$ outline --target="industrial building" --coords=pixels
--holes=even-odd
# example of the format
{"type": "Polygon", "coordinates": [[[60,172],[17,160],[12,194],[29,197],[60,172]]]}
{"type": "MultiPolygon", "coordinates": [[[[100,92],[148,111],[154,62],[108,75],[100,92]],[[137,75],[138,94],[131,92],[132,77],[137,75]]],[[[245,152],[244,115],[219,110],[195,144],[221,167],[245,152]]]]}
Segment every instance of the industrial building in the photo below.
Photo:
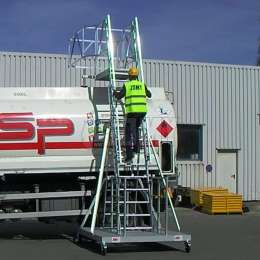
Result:
{"type": "MultiPolygon", "coordinates": [[[[260,153],[259,146],[260,138],[259,103],[260,67],[249,66],[214,64],[169,61],[163,60],[146,60],[144,62],[144,70],[147,87],[164,87],[169,98],[174,105],[177,114],[179,147],[177,157],[177,165],[180,176],[179,183],[185,187],[206,186],[226,186],[230,191],[242,194],[245,201],[260,200],[260,160],[256,160],[260,153]]],[[[87,60],[84,65],[91,69],[84,69],[68,68],[68,57],[64,55],[25,53],[0,52],[0,87],[74,87],[83,85],[100,87],[104,86],[104,82],[96,82],[92,79],[82,78],[82,75],[92,75],[93,60],[87,60]]],[[[105,60],[100,60],[99,68],[105,68],[105,60]]]]}

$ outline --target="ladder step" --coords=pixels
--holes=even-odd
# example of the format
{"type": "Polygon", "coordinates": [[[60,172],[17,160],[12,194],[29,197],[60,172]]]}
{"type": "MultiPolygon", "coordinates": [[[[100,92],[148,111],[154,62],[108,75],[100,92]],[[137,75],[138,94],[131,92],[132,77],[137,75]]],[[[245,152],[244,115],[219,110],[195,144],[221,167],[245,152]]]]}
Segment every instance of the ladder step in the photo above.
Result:
{"type": "MultiPolygon", "coordinates": [[[[147,204],[150,202],[148,201],[126,201],[126,204],[147,204]]],[[[111,201],[105,201],[105,203],[110,204],[111,204],[111,201]]],[[[124,204],[124,201],[119,201],[120,204],[124,204]]],[[[116,203],[116,201],[113,202],[116,203]]]]}
{"type": "MultiPolygon", "coordinates": [[[[149,191],[149,189],[147,188],[126,188],[126,191],[149,191]]],[[[120,188],[120,191],[124,191],[125,189],[124,188],[120,188]]],[[[111,189],[108,189],[105,191],[110,192],[111,192],[111,189]]],[[[116,191],[115,188],[114,191],[116,191]]]]}
{"type": "MultiPolygon", "coordinates": [[[[154,228],[149,226],[145,227],[141,226],[137,226],[135,227],[126,227],[126,230],[151,230],[154,228]]],[[[104,229],[111,229],[111,226],[104,226],[104,229]]],[[[124,230],[124,227],[121,227],[121,230],[124,230]]]]}
{"type": "MultiPolygon", "coordinates": [[[[123,81],[128,80],[129,76],[128,75],[128,69],[115,69],[115,79],[118,81],[123,81]]],[[[110,79],[110,72],[109,68],[105,70],[97,75],[96,76],[95,80],[100,81],[109,81],[110,79]]]]}
{"type": "Polygon", "coordinates": [[[147,179],[147,175],[138,175],[134,176],[136,175],[132,176],[122,176],[122,175],[118,178],[129,179],[147,179]]]}
{"type": "MultiPolygon", "coordinates": [[[[147,216],[147,217],[152,215],[148,213],[145,214],[145,213],[140,214],[142,213],[139,214],[134,213],[130,214],[126,214],[126,217],[143,217],[147,216]]],[[[117,213],[105,213],[106,216],[117,215],[117,213]]],[[[124,217],[124,214],[122,213],[120,213],[120,217],[124,217]]]]}
{"type": "Polygon", "coordinates": [[[125,188],[120,188],[120,191],[125,191],[123,190],[130,191],[149,191],[149,189],[147,188],[129,188],[123,189],[125,188]]]}
{"type": "MultiPolygon", "coordinates": [[[[149,226],[148,227],[138,226],[137,226],[135,227],[126,227],[126,230],[151,230],[154,228],[149,226]]],[[[121,227],[121,230],[124,230],[124,227],[121,227]]]]}
{"type": "MultiPolygon", "coordinates": [[[[120,163],[120,167],[121,166],[128,168],[133,168],[142,167],[146,167],[146,165],[144,164],[137,164],[133,163],[129,165],[130,164],[124,163],[120,163]]],[[[143,153],[142,154],[143,156],[143,153]]]]}
{"type": "MultiPolygon", "coordinates": [[[[126,217],[140,217],[151,216],[151,214],[147,213],[142,213],[138,214],[134,213],[131,214],[131,213],[127,214],[126,213],[126,217]]],[[[121,217],[125,215],[123,214],[120,214],[121,217]]]]}

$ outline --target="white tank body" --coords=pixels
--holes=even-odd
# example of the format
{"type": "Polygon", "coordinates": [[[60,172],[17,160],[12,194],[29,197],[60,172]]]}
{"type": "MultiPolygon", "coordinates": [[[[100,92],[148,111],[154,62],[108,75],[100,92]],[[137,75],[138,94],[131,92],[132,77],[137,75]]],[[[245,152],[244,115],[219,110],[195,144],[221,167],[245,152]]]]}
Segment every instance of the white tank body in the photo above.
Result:
{"type": "MultiPolygon", "coordinates": [[[[107,94],[107,88],[0,88],[0,175],[18,173],[32,173],[93,172],[98,172],[100,164],[104,134],[104,121],[109,122],[109,108],[107,94]]],[[[148,110],[147,119],[150,135],[159,157],[162,153],[161,142],[166,142],[170,143],[173,150],[171,158],[174,160],[177,147],[177,133],[175,113],[172,105],[166,98],[163,88],[151,88],[152,98],[148,100],[148,110]]],[[[167,172],[172,173],[173,169],[167,172]]]]}

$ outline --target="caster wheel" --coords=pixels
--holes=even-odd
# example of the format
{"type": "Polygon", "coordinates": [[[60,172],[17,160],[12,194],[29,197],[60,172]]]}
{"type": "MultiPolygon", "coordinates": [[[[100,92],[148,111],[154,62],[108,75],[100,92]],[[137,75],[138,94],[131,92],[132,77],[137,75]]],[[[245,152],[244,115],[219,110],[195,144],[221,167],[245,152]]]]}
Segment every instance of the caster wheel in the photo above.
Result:
{"type": "Polygon", "coordinates": [[[77,240],[78,238],[78,243],[82,243],[83,240],[81,235],[78,235],[78,236],[77,240]]]}
{"type": "Polygon", "coordinates": [[[190,253],[191,249],[191,241],[185,241],[184,243],[185,247],[185,251],[186,253],[190,253]]]}
{"type": "Polygon", "coordinates": [[[82,242],[82,237],[80,235],[76,235],[73,239],[73,242],[77,244],[83,243],[82,242]]]}
{"type": "Polygon", "coordinates": [[[101,246],[100,250],[101,248],[101,255],[105,256],[107,253],[107,245],[103,244],[101,244],[100,248],[101,246]]]}

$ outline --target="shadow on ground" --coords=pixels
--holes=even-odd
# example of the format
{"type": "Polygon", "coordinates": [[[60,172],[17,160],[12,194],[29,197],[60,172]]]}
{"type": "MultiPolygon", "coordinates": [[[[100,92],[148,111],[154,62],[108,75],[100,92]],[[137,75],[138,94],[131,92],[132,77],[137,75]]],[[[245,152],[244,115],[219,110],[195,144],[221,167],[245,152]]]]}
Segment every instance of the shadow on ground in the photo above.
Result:
{"type": "Polygon", "coordinates": [[[41,223],[41,222],[34,220],[25,220],[16,222],[10,221],[6,221],[0,224],[0,239],[19,239],[38,240],[59,239],[66,239],[74,237],[77,231],[77,225],[72,223],[59,222],[52,224],[41,223]]]}

